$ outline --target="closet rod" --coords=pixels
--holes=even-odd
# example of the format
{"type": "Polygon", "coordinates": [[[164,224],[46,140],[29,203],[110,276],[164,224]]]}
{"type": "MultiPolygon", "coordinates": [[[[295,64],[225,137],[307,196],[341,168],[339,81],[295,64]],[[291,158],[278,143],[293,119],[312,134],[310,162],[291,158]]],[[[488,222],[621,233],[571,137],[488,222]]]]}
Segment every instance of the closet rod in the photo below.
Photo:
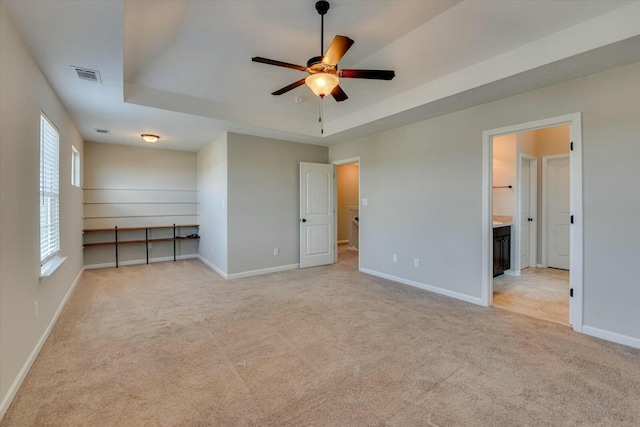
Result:
{"type": "Polygon", "coordinates": [[[504,188],[510,188],[511,190],[512,186],[513,185],[510,185],[506,186],[494,186],[493,189],[504,188]]]}

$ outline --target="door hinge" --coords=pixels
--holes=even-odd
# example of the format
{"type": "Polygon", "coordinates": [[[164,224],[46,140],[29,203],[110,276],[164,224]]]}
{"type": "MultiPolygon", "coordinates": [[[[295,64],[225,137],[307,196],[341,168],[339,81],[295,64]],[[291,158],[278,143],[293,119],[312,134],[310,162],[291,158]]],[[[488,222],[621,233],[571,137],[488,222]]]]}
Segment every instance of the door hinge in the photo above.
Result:
{"type": "Polygon", "coordinates": [[[573,141],[571,141],[570,144],[570,150],[572,151],[574,150],[573,141]]]}
{"type": "Polygon", "coordinates": [[[570,223],[573,224],[574,224],[574,217],[572,214],[570,217],[570,223]]]}
{"type": "Polygon", "coordinates": [[[573,289],[572,287],[570,290],[570,297],[571,297],[575,296],[572,294],[574,294],[573,289]]]}

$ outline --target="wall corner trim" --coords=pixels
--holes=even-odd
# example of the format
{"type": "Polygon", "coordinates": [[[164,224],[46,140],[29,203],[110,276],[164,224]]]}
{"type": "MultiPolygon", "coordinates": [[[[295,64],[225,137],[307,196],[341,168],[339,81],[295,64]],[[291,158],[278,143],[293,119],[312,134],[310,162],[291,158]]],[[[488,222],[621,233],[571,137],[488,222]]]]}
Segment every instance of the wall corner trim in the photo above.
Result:
{"type": "Polygon", "coordinates": [[[221,269],[210,262],[206,259],[199,255],[197,255],[197,258],[215,272],[225,279],[227,279],[228,275],[221,269]]]}
{"type": "Polygon", "coordinates": [[[10,386],[7,393],[0,404],[0,420],[2,420],[15,396],[20,388],[28,373],[49,336],[58,319],[80,279],[84,271],[84,266],[79,272],[60,304],[48,326],[38,341],[16,377],[10,386]]]}
{"type": "Polygon", "coordinates": [[[360,272],[368,274],[400,283],[438,294],[446,296],[467,302],[478,305],[485,306],[481,298],[471,296],[453,291],[430,285],[406,279],[364,268],[360,268],[360,272]]]}
{"type": "Polygon", "coordinates": [[[601,329],[590,326],[584,325],[582,327],[582,333],[587,335],[605,340],[624,345],[640,349],[640,339],[601,329]]]}

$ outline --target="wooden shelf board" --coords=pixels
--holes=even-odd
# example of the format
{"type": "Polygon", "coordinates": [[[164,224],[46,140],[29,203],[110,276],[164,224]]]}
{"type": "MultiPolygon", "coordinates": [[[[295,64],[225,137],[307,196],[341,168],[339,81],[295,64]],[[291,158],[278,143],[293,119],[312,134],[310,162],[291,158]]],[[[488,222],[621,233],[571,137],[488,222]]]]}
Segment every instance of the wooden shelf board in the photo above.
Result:
{"type": "Polygon", "coordinates": [[[116,243],[115,241],[105,242],[91,243],[87,243],[83,244],[84,247],[103,246],[123,245],[130,244],[140,244],[149,243],[166,242],[188,240],[197,240],[200,238],[175,237],[177,238],[163,238],[143,240],[137,240],[119,241],[116,243]]]}
{"type": "MultiPolygon", "coordinates": [[[[173,224],[168,226],[162,226],[140,227],[118,227],[117,231],[125,231],[153,229],[169,229],[174,228],[173,224]]],[[[83,232],[97,232],[116,231],[115,227],[113,228],[86,229],[83,229],[83,232]]],[[[175,225],[175,228],[199,228],[199,225],[195,224],[189,224],[185,225],[175,225]]]]}

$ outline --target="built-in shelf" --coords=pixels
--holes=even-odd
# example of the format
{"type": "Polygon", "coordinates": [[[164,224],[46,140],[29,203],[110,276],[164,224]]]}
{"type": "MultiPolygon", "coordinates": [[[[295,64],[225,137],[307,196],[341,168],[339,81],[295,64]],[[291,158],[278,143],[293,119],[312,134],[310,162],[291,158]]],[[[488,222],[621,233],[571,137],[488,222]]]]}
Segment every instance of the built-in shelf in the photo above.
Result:
{"type": "Polygon", "coordinates": [[[190,235],[196,237],[184,237],[177,234],[181,229],[189,228],[198,229],[199,225],[195,224],[179,225],[174,224],[167,226],[131,227],[95,228],[97,229],[83,229],[83,234],[98,232],[113,232],[114,240],[105,241],[101,242],[83,243],[83,248],[102,246],[115,246],[115,257],[116,269],[119,265],[118,256],[118,246],[122,245],[145,244],[146,248],[146,263],[149,264],[149,244],[160,242],[173,242],[173,257],[176,262],[176,241],[189,240],[196,240],[200,237],[196,234],[190,235]],[[145,230],[145,239],[125,240],[119,240],[119,232],[126,231],[140,231],[145,230]],[[169,237],[149,239],[149,231],[156,229],[173,229],[173,237],[169,237]]]}

